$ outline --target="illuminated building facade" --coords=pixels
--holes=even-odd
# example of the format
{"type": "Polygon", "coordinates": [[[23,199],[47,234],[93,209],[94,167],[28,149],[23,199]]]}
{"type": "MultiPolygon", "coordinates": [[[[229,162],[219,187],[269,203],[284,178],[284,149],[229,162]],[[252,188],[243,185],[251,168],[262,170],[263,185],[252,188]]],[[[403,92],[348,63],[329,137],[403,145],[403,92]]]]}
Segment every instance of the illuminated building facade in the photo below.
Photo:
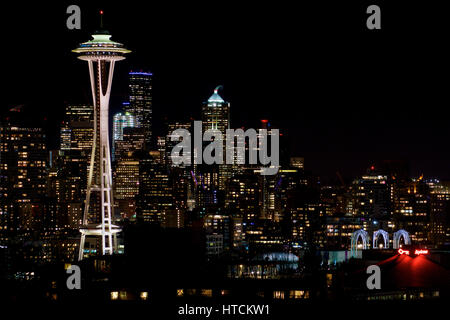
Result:
{"type": "Polygon", "coordinates": [[[356,216],[374,219],[383,220],[389,219],[391,215],[391,192],[388,181],[388,176],[380,174],[376,172],[374,167],[370,167],[367,174],[353,181],[352,188],[352,192],[354,212],[356,216]]]}
{"type": "Polygon", "coordinates": [[[76,150],[88,153],[92,147],[94,112],[93,107],[88,105],[67,105],[65,113],[65,119],[61,128],[61,145],[60,150],[63,151],[76,150]]]}
{"type": "Polygon", "coordinates": [[[258,178],[255,174],[248,173],[231,177],[227,186],[226,203],[226,207],[236,216],[242,218],[244,222],[252,222],[259,218],[260,209],[259,200],[260,195],[258,178]]]}
{"type": "Polygon", "coordinates": [[[146,149],[150,148],[152,140],[152,101],[152,73],[146,72],[129,72],[129,105],[123,109],[133,114],[136,118],[136,126],[143,129],[145,140],[146,149]]]}
{"type": "MultiPolygon", "coordinates": [[[[225,138],[226,130],[230,128],[230,103],[226,102],[218,93],[219,89],[223,86],[217,86],[210,98],[202,105],[202,129],[204,133],[207,130],[218,130],[222,135],[222,142],[225,146],[225,138]]],[[[227,180],[232,176],[232,169],[230,165],[223,164],[221,165],[210,165],[204,166],[199,170],[202,172],[206,187],[205,191],[210,194],[206,197],[208,205],[210,200],[215,204],[219,203],[217,197],[222,198],[222,204],[223,202],[223,192],[225,188],[227,180]]]]}
{"type": "Polygon", "coordinates": [[[119,112],[114,115],[113,120],[113,158],[115,158],[115,152],[116,146],[118,142],[123,140],[123,132],[124,128],[132,128],[136,127],[136,117],[130,113],[128,112],[123,113],[119,112]]]}
{"type": "Polygon", "coordinates": [[[419,179],[413,179],[409,181],[405,181],[401,183],[397,183],[394,194],[393,209],[393,218],[395,224],[398,229],[406,229],[410,234],[411,239],[413,243],[425,243],[428,239],[428,234],[430,211],[430,192],[429,187],[423,180],[421,176],[419,179]]]}
{"type": "Polygon", "coordinates": [[[173,191],[168,170],[165,165],[158,163],[150,157],[140,159],[139,168],[139,194],[137,206],[137,218],[141,221],[163,225],[166,212],[174,210],[173,191]]]}
{"type": "Polygon", "coordinates": [[[430,221],[428,241],[435,246],[439,247],[450,243],[450,186],[435,179],[436,180],[427,181],[427,183],[430,188],[430,221]]]}
{"type": "Polygon", "coordinates": [[[6,117],[0,120],[0,246],[9,250],[7,254],[8,259],[13,256],[21,260],[32,263],[45,262],[47,257],[43,250],[41,254],[34,254],[39,248],[25,245],[37,234],[53,231],[55,226],[50,224],[55,221],[55,202],[46,198],[47,188],[47,153],[43,129],[20,108],[18,109],[13,108],[8,112],[6,117]]]}

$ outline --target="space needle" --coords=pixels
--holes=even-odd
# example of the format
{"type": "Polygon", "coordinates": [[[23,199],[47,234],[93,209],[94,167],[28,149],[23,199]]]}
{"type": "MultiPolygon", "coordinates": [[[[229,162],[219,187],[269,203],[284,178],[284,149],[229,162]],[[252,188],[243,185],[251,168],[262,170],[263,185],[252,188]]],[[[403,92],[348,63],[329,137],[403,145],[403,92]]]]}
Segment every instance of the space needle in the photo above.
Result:
{"type": "MultiPolygon", "coordinates": [[[[84,259],[86,236],[96,237],[97,241],[101,236],[101,255],[110,255],[117,251],[117,233],[121,231],[119,227],[113,224],[112,217],[113,199],[111,161],[109,138],[109,102],[115,62],[126,59],[124,55],[131,52],[125,48],[123,44],[112,41],[109,32],[105,30],[98,30],[92,36],[92,40],[83,43],[77,48],[72,51],[79,54],[78,58],[88,62],[94,109],[94,120],[93,141],[89,166],[86,198],[83,215],[82,225],[80,229],[81,235],[78,260],[84,259]]],[[[99,11],[102,20],[103,11],[99,11]]]]}

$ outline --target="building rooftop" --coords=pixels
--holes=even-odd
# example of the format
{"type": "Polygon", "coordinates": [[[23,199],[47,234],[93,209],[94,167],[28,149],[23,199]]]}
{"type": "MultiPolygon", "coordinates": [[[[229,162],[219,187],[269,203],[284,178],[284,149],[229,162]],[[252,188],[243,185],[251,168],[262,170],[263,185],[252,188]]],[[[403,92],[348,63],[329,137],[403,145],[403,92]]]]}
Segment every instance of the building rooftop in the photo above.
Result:
{"type": "Polygon", "coordinates": [[[223,87],[220,85],[214,89],[214,92],[208,100],[208,103],[223,103],[225,102],[222,98],[218,93],[218,90],[223,87]]]}

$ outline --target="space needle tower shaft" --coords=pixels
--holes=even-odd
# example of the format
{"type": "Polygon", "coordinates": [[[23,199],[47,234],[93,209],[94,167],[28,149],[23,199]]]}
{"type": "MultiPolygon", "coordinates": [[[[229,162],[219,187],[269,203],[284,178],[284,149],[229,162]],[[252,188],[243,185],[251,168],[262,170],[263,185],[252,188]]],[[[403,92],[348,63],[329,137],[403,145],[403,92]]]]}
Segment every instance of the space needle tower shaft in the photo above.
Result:
{"type": "Polygon", "coordinates": [[[93,141],[89,164],[86,199],[84,208],[82,225],[80,229],[81,235],[78,260],[82,260],[86,254],[85,245],[87,236],[101,237],[101,255],[110,255],[117,251],[117,243],[116,234],[121,231],[119,227],[113,224],[112,218],[113,200],[111,161],[109,138],[109,102],[115,62],[125,59],[124,55],[130,52],[122,44],[112,41],[109,32],[104,30],[99,30],[92,35],[93,39],[83,43],[72,51],[79,54],[78,58],[88,62],[94,110],[94,120],[93,141]]]}

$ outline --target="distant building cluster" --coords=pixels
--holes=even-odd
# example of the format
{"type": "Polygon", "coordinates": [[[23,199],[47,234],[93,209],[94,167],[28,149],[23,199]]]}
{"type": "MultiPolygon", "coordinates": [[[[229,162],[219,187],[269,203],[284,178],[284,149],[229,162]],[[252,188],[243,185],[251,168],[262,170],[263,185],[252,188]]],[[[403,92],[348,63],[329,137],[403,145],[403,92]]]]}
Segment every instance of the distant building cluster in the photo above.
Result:
{"type": "MultiPolygon", "coordinates": [[[[174,166],[169,154],[176,143],[171,139],[172,131],[181,128],[192,130],[193,119],[166,121],[164,135],[155,137],[152,124],[152,74],[145,72],[129,72],[129,101],[123,104],[123,110],[113,116],[111,148],[113,152],[114,223],[118,225],[135,224],[150,224],[169,229],[192,229],[199,235],[207,259],[212,260],[227,256],[254,256],[274,252],[298,252],[302,250],[349,250],[352,233],[360,229],[371,233],[380,229],[392,233],[400,229],[408,230],[412,242],[434,248],[450,243],[450,184],[421,177],[410,179],[406,163],[390,161],[374,164],[362,175],[349,183],[340,177],[336,185],[323,185],[319,178],[307,172],[303,158],[280,155],[281,163],[277,174],[272,176],[259,175],[260,165],[215,165],[197,164],[174,166]]],[[[67,105],[61,126],[59,150],[48,150],[43,129],[29,119],[21,109],[12,109],[0,121],[0,254],[2,274],[22,275],[36,264],[59,261],[70,262],[78,255],[81,224],[85,200],[94,127],[94,108],[89,105],[67,105]]],[[[202,130],[213,129],[223,132],[230,127],[231,104],[223,99],[216,90],[201,107],[202,130]]],[[[85,256],[99,254],[99,243],[95,240],[85,244],[85,256]]],[[[271,130],[271,121],[261,120],[261,128],[271,130]]],[[[121,241],[120,252],[128,250],[121,241]]]]}

